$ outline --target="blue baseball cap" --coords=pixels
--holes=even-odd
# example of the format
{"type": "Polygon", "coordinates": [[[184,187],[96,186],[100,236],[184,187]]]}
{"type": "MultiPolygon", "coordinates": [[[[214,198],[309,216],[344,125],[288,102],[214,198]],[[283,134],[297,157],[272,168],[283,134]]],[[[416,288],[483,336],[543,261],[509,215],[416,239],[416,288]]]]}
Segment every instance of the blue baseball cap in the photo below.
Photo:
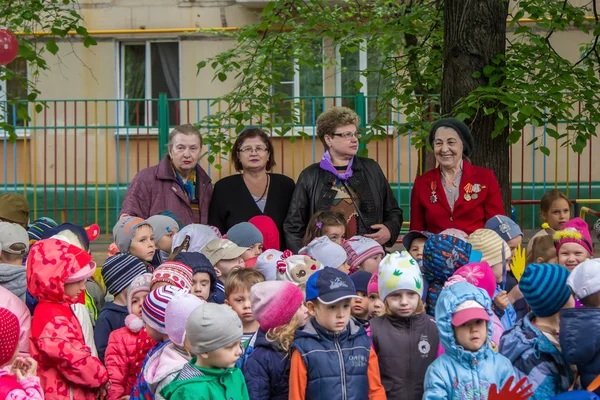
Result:
{"type": "Polygon", "coordinates": [[[503,240],[507,242],[519,236],[523,236],[523,233],[520,227],[510,218],[506,216],[502,215],[496,215],[487,221],[485,225],[485,229],[489,229],[495,231],[503,240]]]}
{"type": "Polygon", "coordinates": [[[311,275],[306,284],[306,301],[317,300],[324,304],[333,304],[345,299],[356,298],[360,298],[356,293],[356,288],[351,278],[345,273],[334,268],[324,268],[311,275]]]}
{"type": "Polygon", "coordinates": [[[423,238],[427,240],[428,238],[432,236],[433,235],[429,232],[423,231],[425,232],[419,231],[411,231],[404,235],[404,236],[402,240],[402,243],[406,250],[409,251],[412,243],[415,239],[419,238],[423,238]]]}

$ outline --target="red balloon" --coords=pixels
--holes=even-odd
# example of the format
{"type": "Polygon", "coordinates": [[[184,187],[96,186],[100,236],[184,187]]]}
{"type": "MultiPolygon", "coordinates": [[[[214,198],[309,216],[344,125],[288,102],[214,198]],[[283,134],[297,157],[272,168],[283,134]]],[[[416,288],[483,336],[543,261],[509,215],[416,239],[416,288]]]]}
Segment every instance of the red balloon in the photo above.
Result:
{"type": "Polygon", "coordinates": [[[16,37],[13,32],[6,28],[0,28],[0,65],[6,65],[11,62],[16,58],[18,51],[19,45],[16,37]]]}

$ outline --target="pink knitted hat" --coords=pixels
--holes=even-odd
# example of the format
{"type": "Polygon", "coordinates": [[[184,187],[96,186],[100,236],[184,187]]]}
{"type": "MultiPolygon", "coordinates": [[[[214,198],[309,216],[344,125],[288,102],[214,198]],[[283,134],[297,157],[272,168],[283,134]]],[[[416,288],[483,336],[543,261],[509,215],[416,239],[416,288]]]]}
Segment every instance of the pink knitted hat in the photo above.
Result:
{"type": "Polygon", "coordinates": [[[189,293],[180,292],[175,294],[166,307],[165,319],[166,331],[169,338],[174,344],[181,347],[183,345],[185,338],[185,332],[187,320],[193,311],[199,306],[207,302],[189,293]]]}
{"type": "Polygon", "coordinates": [[[251,306],[255,319],[259,322],[260,326],[264,331],[284,325],[290,322],[304,301],[304,296],[301,290],[297,286],[290,282],[286,281],[266,281],[254,285],[251,289],[250,297],[251,299],[251,306]]]}
{"type": "Polygon", "coordinates": [[[343,246],[347,256],[347,260],[351,268],[358,268],[362,262],[378,254],[385,255],[384,251],[382,246],[374,240],[366,237],[357,235],[343,242],[343,246]]]}
{"type": "Polygon", "coordinates": [[[496,286],[496,280],[492,269],[487,262],[480,262],[476,263],[470,263],[465,265],[454,272],[454,276],[462,276],[469,283],[486,291],[492,300],[494,297],[496,286]]]}
{"type": "Polygon", "coordinates": [[[0,367],[1,367],[10,362],[15,354],[17,349],[20,333],[20,327],[19,320],[16,315],[6,308],[0,308],[0,367]]]}
{"type": "Polygon", "coordinates": [[[588,224],[581,218],[577,217],[568,221],[563,225],[563,229],[554,233],[553,238],[555,242],[555,246],[558,253],[561,246],[566,243],[577,243],[585,248],[591,256],[594,254],[593,248],[593,244],[589,230],[588,224]]]}
{"type": "Polygon", "coordinates": [[[370,295],[372,293],[377,293],[379,292],[378,285],[378,271],[376,271],[373,273],[368,285],[368,295],[370,295]]]}
{"type": "Polygon", "coordinates": [[[150,287],[151,287],[155,284],[153,283],[162,282],[168,283],[168,285],[175,286],[182,289],[191,289],[193,282],[193,274],[191,268],[181,262],[169,261],[162,264],[154,270],[150,287]]]}

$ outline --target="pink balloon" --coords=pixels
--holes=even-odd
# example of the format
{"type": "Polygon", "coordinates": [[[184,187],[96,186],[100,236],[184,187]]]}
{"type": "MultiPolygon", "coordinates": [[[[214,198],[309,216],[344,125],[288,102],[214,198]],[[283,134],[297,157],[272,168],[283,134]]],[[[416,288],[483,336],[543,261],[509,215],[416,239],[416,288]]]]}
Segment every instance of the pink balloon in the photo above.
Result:
{"type": "Polygon", "coordinates": [[[18,51],[19,45],[16,37],[13,32],[6,28],[0,28],[0,65],[6,65],[11,62],[16,58],[18,51]]]}

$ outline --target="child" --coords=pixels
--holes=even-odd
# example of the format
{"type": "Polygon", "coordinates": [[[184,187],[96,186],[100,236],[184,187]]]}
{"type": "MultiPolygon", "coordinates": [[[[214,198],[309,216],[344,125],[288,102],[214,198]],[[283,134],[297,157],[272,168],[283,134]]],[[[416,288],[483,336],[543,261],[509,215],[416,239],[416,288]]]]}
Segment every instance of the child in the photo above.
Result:
{"type": "Polygon", "coordinates": [[[376,270],[371,277],[368,286],[368,320],[384,315],[385,313],[385,306],[379,295],[378,280],[378,274],[376,270]]]}
{"type": "Polygon", "coordinates": [[[80,324],[70,307],[85,289],[86,279],[94,274],[96,266],[88,252],[78,247],[56,239],[39,240],[32,248],[27,259],[27,284],[29,292],[39,300],[33,316],[30,341],[31,356],[38,362],[38,374],[43,389],[46,394],[52,393],[52,399],[64,400],[71,399],[96,399],[99,391],[104,391],[108,381],[108,374],[100,360],[92,355],[90,349],[86,344],[80,324]]]}
{"type": "Polygon", "coordinates": [[[304,293],[306,284],[311,275],[324,268],[324,266],[318,261],[306,255],[292,255],[289,250],[282,254],[281,259],[276,261],[277,275],[277,280],[284,281],[288,281],[293,283],[300,288],[304,293]]]}
{"type": "MultiPolygon", "coordinates": [[[[581,378],[581,384],[584,388],[588,387],[600,372],[600,288],[600,259],[592,259],[583,262],[572,271],[567,280],[567,284],[585,308],[560,310],[560,332],[559,339],[561,348],[567,362],[572,365],[576,365],[581,378]]],[[[600,390],[596,390],[595,394],[600,394],[600,390]]]]}
{"type": "Polygon", "coordinates": [[[10,291],[24,302],[26,302],[26,269],[23,265],[23,259],[29,250],[29,243],[27,231],[21,225],[7,222],[0,222],[0,285],[10,291]]]}
{"type": "Polygon", "coordinates": [[[372,275],[377,269],[381,260],[385,254],[383,247],[373,239],[362,236],[355,236],[343,242],[343,247],[346,252],[348,262],[352,271],[363,270],[372,275]]]}
{"type": "Polygon", "coordinates": [[[136,278],[146,272],[146,268],[143,262],[135,256],[124,253],[119,253],[114,256],[107,259],[102,268],[102,276],[108,291],[114,298],[114,302],[107,302],[99,313],[94,332],[94,339],[98,353],[98,357],[103,363],[105,353],[111,332],[125,327],[125,319],[129,313],[127,300],[128,298],[128,287],[136,278]]]}
{"type": "Polygon", "coordinates": [[[40,383],[40,379],[36,376],[37,368],[37,364],[35,360],[29,357],[25,358],[17,358],[20,329],[19,321],[16,315],[4,308],[0,308],[0,368],[11,365],[11,371],[10,375],[5,369],[0,369],[0,397],[4,399],[27,400],[44,400],[44,395],[40,383]]]}
{"type": "Polygon", "coordinates": [[[148,222],[137,217],[126,216],[119,219],[113,229],[113,239],[121,253],[128,253],[138,258],[147,265],[150,265],[155,253],[155,245],[152,227],[148,222]]]}
{"type": "Polygon", "coordinates": [[[220,284],[228,278],[231,272],[236,270],[245,268],[245,263],[242,256],[247,249],[238,246],[234,243],[226,239],[217,238],[210,241],[203,249],[201,253],[205,255],[213,266],[218,279],[220,284]]]}
{"type": "Polygon", "coordinates": [[[354,284],[357,291],[356,294],[359,298],[352,298],[352,317],[353,317],[362,323],[367,323],[369,311],[368,304],[369,306],[368,291],[368,285],[371,278],[372,274],[366,271],[357,271],[350,275],[350,277],[354,284]]]}
{"type": "Polygon", "coordinates": [[[242,323],[236,314],[229,306],[207,303],[195,308],[186,323],[186,330],[185,347],[194,357],[185,365],[175,380],[163,389],[160,394],[167,400],[189,399],[200,400],[249,400],[248,391],[244,377],[240,369],[234,367],[242,352],[240,341],[243,332],[242,323]]]}
{"type": "Polygon", "coordinates": [[[574,301],[567,283],[569,272],[563,267],[553,264],[530,264],[525,270],[518,285],[532,310],[511,329],[506,331],[502,337],[499,350],[501,354],[509,358],[513,365],[517,380],[527,376],[534,393],[532,400],[549,399],[558,394],[568,391],[573,381],[573,375],[570,367],[561,352],[558,338],[559,326],[559,313],[561,309],[574,307],[574,301]]]}
{"type": "Polygon", "coordinates": [[[302,247],[306,246],[313,240],[319,237],[326,236],[333,242],[341,245],[345,236],[347,228],[347,223],[342,213],[327,211],[318,211],[310,218],[302,243],[302,247]]]}
{"type": "Polygon", "coordinates": [[[231,241],[240,247],[248,249],[241,255],[246,260],[259,256],[263,251],[263,241],[264,241],[262,233],[252,224],[248,222],[242,222],[235,225],[228,230],[226,235],[227,239],[231,241]]]}
{"type": "Polygon", "coordinates": [[[159,351],[155,352],[149,359],[145,371],[145,377],[150,389],[155,395],[155,400],[161,400],[165,398],[159,392],[175,379],[185,364],[189,362],[191,358],[184,347],[185,329],[187,320],[195,308],[206,302],[190,294],[178,292],[166,306],[165,319],[165,324],[170,343],[165,346],[159,351]]]}
{"type": "Polygon", "coordinates": [[[563,229],[554,233],[553,237],[555,244],[558,260],[558,264],[568,269],[569,272],[584,261],[593,257],[593,245],[588,226],[586,222],[580,218],[575,218],[563,224],[563,229]]]}
{"type": "Polygon", "coordinates": [[[424,245],[427,240],[432,235],[428,232],[414,231],[410,231],[403,237],[402,242],[404,247],[406,251],[408,251],[412,258],[422,265],[424,245]]]}
{"type": "Polygon", "coordinates": [[[172,252],[184,242],[185,238],[189,236],[189,247],[184,251],[193,252],[201,252],[210,241],[217,238],[221,238],[221,234],[217,228],[206,225],[196,224],[192,224],[186,226],[173,236],[171,252],[172,252]]]}
{"type": "Polygon", "coordinates": [[[556,264],[558,263],[558,259],[555,245],[553,237],[550,235],[544,235],[532,240],[532,246],[531,251],[527,253],[526,264],[536,263],[541,264],[541,263],[556,264]]]}
{"type": "Polygon", "coordinates": [[[179,230],[179,227],[176,221],[170,217],[162,215],[154,215],[147,219],[148,224],[152,227],[154,235],[156,250],[152,263],[153,267],[157,267],[168,259],[171,252],[173,237],[179,230]]]}
{"type": "Polygon", "coordinates": [[[129,288],[127,298],[127,306],[129,314],[125,320],[125,326],[112,332],[109,337],[105,355],[105,363],[111,383],[108,393],[107,400],[119,400],[124,396],[129,395],[141,370],[142,363],[147,353],[156,343],[148,335],[144,327],[144,323],[142,319],[142,304],[149,291],[152,274],[144,273],[133,280],[129,288]]]}
{"type": "Polygon", "coordinates": [[[242,368],[246,361],[248,355],[252,353],[256,339],[259,325],[254,316],[250,299],[250,290],[254,285],[265,281],[264,276],[259,272],[253,269],[241,269],[233,272],[225,282],[225,304],[229,305],[238,315],[243,325],[243,332],[241,344],[244,351],[242,357],[236,366],[242,368]]]}
{"type": "Polygon", "coordinates": [[[543,229],[536,233],[529,241],[527,248],[527,255],[531,251],[533,240],[541,236],[549,235],[551,236],[557,231],[562,230],[565,223],[571,219],[571,204],[568,198],[560,191],[556,189],[552,189],[544,194],[540,202],[540,215],[543,223],[542,226],[543,229]]]}
{"type": "Polygon", "coordinates": [[[19,345],[18,343],[19,350],[18,357],[29,357],[30,353],[29,347],[31,326],[31,314],[25,303],[24,303],[12,293],[3,287],[0,286],[0,308],[5,308],[9,310],[18,317],[20,328],[19,345]]]}
{"type": "Polygon", "coordinates": [[[280,233],[273,219],[268,216],[264,215],[259,215],[251,218],[248,222],[254,225],[261,233],[263,237],[263,250],[275,250],[280,251],[281,248],[285,248],[285,244],[282,244],[283,239],[280,235],[280,233]]]}
{"type": "Polygon", "coordinates": [[[169,261],[162,264],[154,270],[150,287],[151,291],[159,287],[168,286],[173,286],[182,289],[191,290],[193,282],[193,277],[191,268],[182,263],[174,261],[169,261]]]}
{"type": "Polygon", "coordinates": [[[424,311],[424,305],[421,298],[423,289],[423,279],[418,265],[408,252],[404,251],[402,253],[396,252],[387,255],[382,261],[379,268],[379,293],[386,306],[386,314],[370,320],[370,324],[373,346],[378,356],[382,382],[388,399],[422,399],[424,391],[423,384],[426,371],[430,364],[435,360],[439,343],[437,328],[435,323],[424,311]]]}
{"type": "Polygon", "coordinates": [[[251,399],[260,399],[287,400],[289,391],[289,376],[290,360],[289,353],[296,329],[305,325],[308,316],[307,309],[303,304],[304,296],[301,290],[291,282],[277,281],[257,283],[251,290],[251,303],[253,311],[260,326],[255,344],[254,351],[249,356],[243,370],[251,399]]]}
{"type": "Polygon", "coordinates": [[[439,337],[445,352],[429,366],[425,378],[425,392],[422,400],[457,399],[487,399],[489,390],[492,383],[501,388],[514,373],[509,360],[491,349],[489,339],[492,334],[492,327],[490,320],[492,315],[491,302],[485,291],[465,282],[458,282],[443,290],[439,297],[435,311],[439,337]]]}
{"type": "Polygon", "coordinates": [[[154,393],[148,380],[150,372],[149,365],[155,354],[159,356],[164,348],[170,343],[165,324],[166,308],[169,302],[178,294],[183,294],[185,290],[172,286],[163,286],[151,291],[145,298],[142,304],[142,318],[145,323],[145,328],[148,334],[156,344],[147,354],[143,362],[141,370],[133,387],[131,394],[130,400],[145,400],[154,399],[154,393]]]}
{"type": "Polygon", "coordinates": [[[347,263],[347,256],[346,252],[342,246],[332,241],[327,236],[323,236],[313,240],[306,246],[301,249],[298,253],[300,255],[307,255],[318,261],[326,267],[338,269],[346,273],[349,273],[350,267],[347,263]]]}
{"type": "Polygon", "coordinates": [[[174,260],[176,262],[180,262],[191,268],[193,275],[191,293],[202,300],[215,302],[225,302],[224,291],[217,290],[217,278],[213,267],[210,263],[207,257],[202,254],[195,252],[183,252],[176,256],[174,260]],[[219,300],[218,296],[222,298],[219,300]]]}
{"type": "Polygon", "coordinates": [[[353,281],[344,273],[334,268],[325,268],[312,275],[307,282],[306,297],[310,317],[305,326],[297,331],[293,344],[293,351],[291,359],[289,395],[291,399],[334,399],[338,398],[367,399],[386,399],[385,391],[381,383],[377,356],[371,346],[371,341],[364,328],[350,317],[350,309],[351,299],[357,297],[353,281]]]}

